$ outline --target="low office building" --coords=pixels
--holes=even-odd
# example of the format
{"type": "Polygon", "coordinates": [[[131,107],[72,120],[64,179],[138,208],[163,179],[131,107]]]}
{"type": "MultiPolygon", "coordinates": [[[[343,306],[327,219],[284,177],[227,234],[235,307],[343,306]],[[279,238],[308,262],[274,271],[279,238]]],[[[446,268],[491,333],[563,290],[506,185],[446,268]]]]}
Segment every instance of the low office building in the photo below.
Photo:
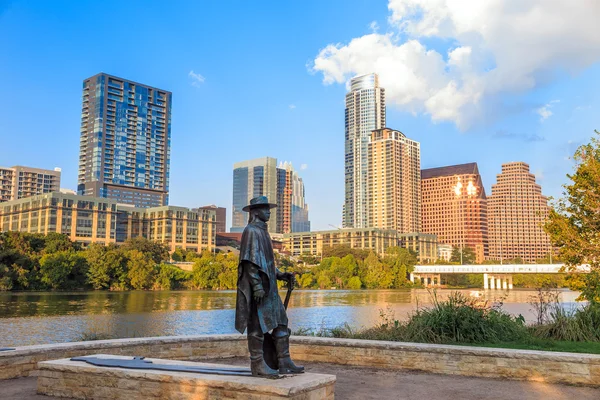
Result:
{"type": "Polygon", "coordinates": [[[124,242],[129,238],[141,236],[145,238],[167,244],[171,252],[178,248],[197,251],[212,250],[215,245],[215,228],[216,212],[211,210],[201,210],[193,211],[185,207],[166,206],[147,208],[138,208],[127,205],[117,204],[115,200],[54,192],[22,199],[5,202],[0,205],[0,231],[15,231],[46,234],[53,232],[66,234],[73,240],[84,244],[97,243],[103,244],[124,242]]]}
{"type": "Polygon", "coordinates": [[[294,256],[305,255],[321,256],[324,247],[347,246],[356,249],[372,250],[381,257],[389,247],[402,247],[412,250],[418,254],[419,262],[434,262],[437,258],[437,240],[435,235],[415,233],[402,233],[392,230],[383,230],[375,228],[355,228],[353,229],[343,229],[324,231],[293,233],[283,235],[283,250],[294,256]]]}

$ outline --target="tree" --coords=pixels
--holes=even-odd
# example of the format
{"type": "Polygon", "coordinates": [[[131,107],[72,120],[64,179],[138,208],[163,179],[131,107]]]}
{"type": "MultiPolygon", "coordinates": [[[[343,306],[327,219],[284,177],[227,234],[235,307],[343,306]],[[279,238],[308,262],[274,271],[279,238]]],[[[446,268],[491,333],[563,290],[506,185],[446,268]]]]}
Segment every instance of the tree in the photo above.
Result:
{"type": "Polygon", "coordinates": [[[567,176],[571,182],[563,186],[564,190],[563,197],[554,203],[544,228],[549,235],[553,245],[558,248],[559,257],[565,262],[567,271],[573,272],[575,267],[584,264],[590,264],[590,274],[574,274],[569,277],[569,284],[572,289],[581,291],[581,299],[596,303],[600,301],[600,173],[600,132],[595,131],[597,136],[592,138],[590,142],[579,147],[573,157],[575,164],[575,173],[567,176]]]}
{"type": "Polygon", "coordinates": [[[174,261],[179,262],[183,261],[185,259],[185,255],[183,250],[179,247],[175,249],[175,250],[171,255],[171,259],[174,261]]]}
{"type": "Polygon", "coordinates": [[[96,244],[91,244],[86,250],[84,254],[87,260],[89,267],[87,275],[88,281],[94,289],[111,289],[124,290],[129,287],[129,279],[127,275],[127,259],[123,251],[115,246],[107,246],[96,244]]]}
{"type": "Polygon", "coordinates": [[[362,285],[362,283],[359,277],[357,276],[351,277],[348,283],[348,288],[352,290],[357,290],[361,289],[362,285]]]}
{"type": "Polygon", "coordinates": [[[165,244],[152,241],[140,236],[132,238],[126,240],[122,247],[124,251],[136,250],[145,254],[149,256],[153,260],[155,264],[160,264],[161,262],[165,262],[169,261],[169,253],[168,248],[165,244]]]}
{"type": "Polygon", "coordinates": [[[79,243],[71,241],[68,235],[54,232],[49,232],[45,237],[45,243],[44,247],[43,252],[47,254],[50,253],[54,253],[60,251],[66,251],[70,250],[81,251],[81,246],[79,243]]]}
{"type": "Polygon", "coordinates": [[[190,278],[191,273],[183,270],[171,264],[167,264],[163,263],[158,268],[158,272],[156,276],[156,280],[154,286],[155,288],[165,290],[170,290],[179,288],[183,286],[184,282],[190,278]]]}
{"type": "Polygon", "coordinates": [[[385,264],[380,261],[378,256],[372,251],[364,261],[364,268],[367,270],[363,281],[367,289],[374,289],[378,288],[387,289],[393,286],[394,277],[390,266],[385,264]]]}
{"type": "Polygon", "coordinates": [[[215,262],[209,253],[204,253],[200,258],[196,259],[193,269],[192,278],[192,284],[195,288],[202,289],[210,289],[219,287],[219,272],[216,267],[215,262]]]}
{"type": "Polygon", "coordinates": [[[364,260],[369,255],[370,251],[363,249],[354,249],[347,245],[339,245],[331,247],[324,246],[322,250],[322,254],[323,258],[330,257],[337,257],[342,258],[350,254],[352,254],[356,259],[360,260],[364,260]]]}
{"type": "Polygon", "coordinates": [[[409,273],[413,272],[414,267],[417,263],[417,254],[407,249],[393,246],[387,249],[386,254],[383,260],[383,263],[390,268],[393,276],[393,280],[392,287],[398,288],[400,287],[407,286],[409,283],[407,278],[409,273]]]}
{"type": "Polygon", "coordinates": [[[299,286],[302,288],[310,288],[314,283],[314,275],[311,273],[306,273],[301,275],[300,279],[298,281],[299,286]]]}
{"type": "Polygon", "coordinates": [[[157,265],[150,255],[137,250],[129,250],[126,254],[128,260],[127,265],[128,270],[127,274],[132,288],[139,290],[152,288],[157,274],[157,265]]]}
{"type": "Polygon", "coordinates": [[[332,283],[331,282],[330,278],[325,274],[322,274],[318,276],[317,280],[317,284],[320,289],[326,289],[331,288],[332,283]]]}
{"type": "Polygon", "coordinates": [[[54,253],[44,255],[40,260],[40,270],[41,282],[51,289],[65,289],[70,290],[82,288],[86,286],[86,278],[88,266],[85,258],[80,253],[70,250],[68,251],[58,251],[54,253]]]}
{"type": "MultiPolygon", "coordinates": [[[[469,247],[466,246],[462,248],[462,264],[467,265],[475,264],[476,259],[475,252],[469,247]]],[[[458,247],[454,247],[451,255],[450,262],[459,263],[460,265],[461,259],[461,249],[458,247]]]]}

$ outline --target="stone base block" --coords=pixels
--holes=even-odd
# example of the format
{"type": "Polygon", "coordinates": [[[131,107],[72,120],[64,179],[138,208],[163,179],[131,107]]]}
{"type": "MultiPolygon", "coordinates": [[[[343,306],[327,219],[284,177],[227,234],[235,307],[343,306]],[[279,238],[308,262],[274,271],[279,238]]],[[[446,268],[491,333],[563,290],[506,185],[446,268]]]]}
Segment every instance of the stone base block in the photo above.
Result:
{"type": "MultiPolygon", "coordinates": [[[[281,379],[268,379],[244,376],[234,376],[152,370],[138,370],[119,368],[94,366],[84,362],[67,359],[39,362],[38,393],[50,396],[84,399],[168,399],[187,400],[220,399],[269,400],[282,399],[309,400],[334,399],[335,376],[309,373],[287,376],[281,379]]],[[[155,364],[174,364],[210,368],[231,368],[231,365],[225,365],[147,358],[155,364]]],[[[130,357],[106,355],[92,355],[96,357],[132,359],[130,357]]]]}

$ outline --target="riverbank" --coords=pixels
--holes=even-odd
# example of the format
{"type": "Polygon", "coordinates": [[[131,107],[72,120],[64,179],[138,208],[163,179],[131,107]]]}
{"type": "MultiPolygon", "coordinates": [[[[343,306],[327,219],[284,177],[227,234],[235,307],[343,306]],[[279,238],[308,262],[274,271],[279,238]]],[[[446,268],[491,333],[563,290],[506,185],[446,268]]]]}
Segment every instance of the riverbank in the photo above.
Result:
{"type": "Polygon", "coordinates": [[[356,330],[347,324],[329,329],[297,331],[296,334],[312,336],[355,339],[443,344],[450,344],[517,349],[540,350],[600,354],[600,304],[590,303],[573,310],[566,310],[560,302],[556,292],[548,290],[539,290],[536,297],[532,299],[531,304],[536,313],[536,322],[528,325],[523,317],[511,315],[505,312],[500,304],[495,304],[469,297],[459,292],[453,292],[445,299],[440,299],[433,293],[433,305],[418,309],[406,320],[400,321],[382,312],[380,323],[372,327],[356,330]]]}

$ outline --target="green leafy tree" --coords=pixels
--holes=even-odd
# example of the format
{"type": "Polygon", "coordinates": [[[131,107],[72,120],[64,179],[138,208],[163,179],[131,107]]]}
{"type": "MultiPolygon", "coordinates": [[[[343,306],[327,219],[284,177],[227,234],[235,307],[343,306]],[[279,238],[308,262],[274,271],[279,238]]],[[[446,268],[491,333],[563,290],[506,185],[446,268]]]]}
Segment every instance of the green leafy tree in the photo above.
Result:
{"type": "Polygon", "coordinates": [[[45,236],[44,241],[45,243],[43,251],[45,254],[58,252],[59,251],[66,251],[70,250],[79,251],[81,250],[81,246],[79,243],[71,241],[68,235],[63,234],[54,232],[50,232],[45,236]]]}
{"type": "Polygon", "coordinates": [[[305,273],[301,275],[300,279],[298,279],[298,283],[301,288],[308,288],[312,287],[315,282],[314,274],[310,273],[305,273]]]}
{"type": "Polygon", "coordinates": [[[216,257],[217,262],[220,264],[220,271],[218,275],[219,284],[219,288],[224,289],[234,289],[237,287],[238,273],[238,265],[239,261],[237,256],[232,253],[225,254],[219,253],[216,257]]]}
{"type": "Polygon", "coordinates": [[[84,255],[88,262],[89,267],[87,276],[90,283],[94,289],[107,289],[124,290],[129,288],[129,282],[127,262],[127,258],[123,250],[114,246],[105,246],[97,244],[92,244],[85,250],[84,255]]]}
{"type": "Polygon", "coordinates": [[[355,258],[359,260],[363,260],[369,255],[370,251],[362,249],[354,249],[347,245],[340,245],[336,246],[331,246],[333,247],[324,246],[322,250],[322,254],[323,258],[330,257],[337,257],[342,258],[350,254],[352,254],[355,258]]]}
{"type": "Polygon", "coordinates": [[[184,250],[183,250],[180,248],[176,248],[174,252],[171,254],[171,258],[173,261],[180,262],[184,260],[185,259],[185,255],[184,250]]]}
{"type": "Polygon", "coordinates": [[[154,286],[154,288],[164,290],[169,290],[176,289],[180,288],[184,286],[185,282],[191,278],[191,273],[183,270],[171,264],[166,264],[164,263],[159,265],[154,286]]]}
{"type": "MultiPolygon", "coordinates": [[[[470,247],[464,246],[462,249],[462,265],[468,265],[475,264],[476,260],[475,252],[470,247]]],[[[454,247],[451,255],[450,262],[456,263],[460,264],[461,260],[461,247],[454,247]]]]}
{"type": "Polygon", "coordinates": [[[68,251],[58,251],[54,253],[44,255],[40,260],[40,270],[41,282],[51,289],[63,289],[70,290],[86,287],[86,278],[88,266],[86,259],[80,253],[70,250],[68,251]]]}
{"type": "Polygon", "coordinates": [[[392,270],[390,266],[385,264],[380,261],[378,256],[374,253],[372,251],[364,261],[364,265],[366,272],[364,283],[367,288],[370,289],[380,288],[385,289],[391,288],[393,285],[394,278],[392,270]]]}
{"type": "Polygon", "coordinates": [[[220,284],[219,279],[220,268],[209,253],[204,253],[201,258],[196,259],[193,269],[192,280],[192,286],[198,289],[207,289],[218,288],[220,284]]]}
{"type": "Polygon", "coordinates": [[[330,278],[326,274],[322,274],[318,276],[317,281],[317,286],[321,289],[328,289],[332,287],[332,283],[330,278]]]}
{"type": "Polygon", "coordinates": [[[155,281],[158,270],[156,262],[152,259],[151,255],[142,252],[138,250],[130,250],[126,252],[127,260],[127,274],[131,287],[138,290],[151,289],[155,281]]]}
{"type": "Polygon", "coordinates": [[[393,277],[392,287],[397,288],[407,286],[409,285],[408,274],[414,270],[414,267],[417,263],[417,255],[413,252],[407,249],[399,247],[391,247],[386,250],[385,258],[384,256],[383,261],[384,265],[391,270],[393,277]]]}
{"type": "Polygon", "coordinates": [[[354,276],[348,280],[348,289],[354,290],[358,290],[361,289],[362,285],[362,283],[359,277],[358,276],[354,276]]]}
{"type": "Polygon", "coordinates": [[[581,299],[596,303],[600,302],[600,151],[600,132],[596,131],[596,136],[591,139],[590,143],[580,146],[576,151],[573,157],[575,164],[575,172],[566,176],[571,180],[569,184],[564,185],[563,197],[554,203],[544,228],[549,235],[552,243],[558,250],[560,258],[565,262],[567,271],[574,272],[574,268],[583,264],[589,264],[591,271],[587,274],[572,274],[568,280],[572,289],[581,291],[581,299]]]}
{"type": "Polygon", "coordinates": [[[169,253],[168,248],[165,244],[152,241],[140,236],[128,239],[121,247],[125,251],[136,250],[143,253],[148,256],[153,260],[155,264],[160,264],[161,262],[165,262],[169,261],[169,253]]]}

